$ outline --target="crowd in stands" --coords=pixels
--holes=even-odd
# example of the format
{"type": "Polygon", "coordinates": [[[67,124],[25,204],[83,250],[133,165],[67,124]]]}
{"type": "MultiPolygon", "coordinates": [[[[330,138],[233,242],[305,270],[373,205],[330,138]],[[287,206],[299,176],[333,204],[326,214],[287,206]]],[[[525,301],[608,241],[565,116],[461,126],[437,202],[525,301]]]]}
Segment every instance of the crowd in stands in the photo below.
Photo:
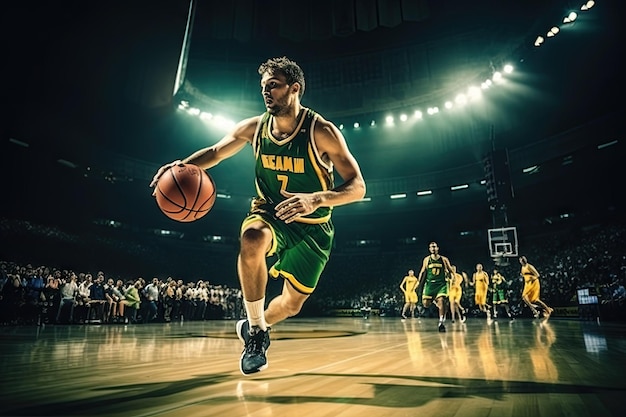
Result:
{"type": "Polygon", "coordinates": [[[133,324],[187,320],[238,319],[242,314],[241,291],[224,285],[215,285],[202,280],[188,282],[170,277],[163,279],[155,277],[149,282],[141,277],[125,280],[108,277],[101,270],[95,274],[45,266],[22,265],[12,262],[0,261],[0,323],[5,325],[86,324],[94,323],[101,324],[133,324]]]}
{"type": "MultiPolygon", "coordinates": [[[[241,291],[234,285],[210,282],[206,279],[187,280],[171,277],[154,277],[148,281],[141,277],[125,278],[104,271],[90,272],[0,259],[0,324],[124,323],[143,323],[188,320],[237,319],[243,316],[241,291]]],[[[526,239],[520,251],[540,272],[542,298],[551,306],[577,306],[577,289],[588,288],[598,295],[598,301],[606,314],[619,319],[626,319],[626,226],[613,223],[563,230],[526,239]]],[[[398,285],[409,269],[420,270],[421,259],[428,254],[425,246],[406,251],[394,251],[364,254],[336,251],[331,258],[315,293],[305,305],[302,315],[326,315],[335,309],[376,309],[380,315],[397,316],[404,300],[398,285]]],[[[491,275],[496,264],[482,249],[468,247],[442,250],[455,266],[470,277],[477,263],[482,263],[491,275]]],[[[512,312],[517,315],[525,313],[521,297],[523,283],[517,258],[511,258],[496,266],[509,283],[508,293],[512,312]]],[[[480,315],[474,304],[474,288],[466,285],[461,303],[474,315],[480,315]]],[[[214,265],[214,270],[227,267],[214,265]]]]}

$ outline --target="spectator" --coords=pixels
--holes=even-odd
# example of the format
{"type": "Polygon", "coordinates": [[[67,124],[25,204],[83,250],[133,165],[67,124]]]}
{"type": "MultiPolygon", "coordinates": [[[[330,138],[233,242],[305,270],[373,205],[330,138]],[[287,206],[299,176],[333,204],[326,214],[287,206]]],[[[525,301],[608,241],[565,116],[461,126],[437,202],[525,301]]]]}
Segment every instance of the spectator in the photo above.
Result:
{"type": "Polygon", "coordinates": [[[128,312],[125,314],[130,315],[130,319],[127,317],[125,317],[125,323],[131,322],[132,323],[136,323],[137,317],[137,312],[140,307],[141,301],[139,293],[139,289],[142,285],[140,280],[138,280],[133,283],[133,281],[128,281],[127,284],[124,295],[125,299],[121,300],[120,305],[126,306],[130,308],[130,313],[128,312]]]}
{"type": "Polygon", "coordinates": [[[116,311],[114,312],[113,323],[124,322],[124,310],[125,304],[121,302],[125,299],[125,294],[124,283],[122,279],[118,279],[115,284],[111,290],[111,296],[115,302],[116,307],[116,311]]]}
{"type": "Polygon", "coordinates": [[[152,282],[145,286],[143,290],[143,294],[145,297],[145,303],[142,303],[143,313],[143,323],[149,323],[157,318],[158,308],[157,302],[158,304],[160,290],[159,283],[159,279],[155,277],[152,282]]]}
{"type": "Polygon", "coordinates": [[[48,272],[46,275],[46,284],[43,291],[43,294],[45,298],[45,303],[47,303],[47,312],[43,318],[45,323],[51,323],[56,322],[56,315],[60,303],[61,271],[57,270],[50,271],[48,268],[48,272]]]}
{"type": "Polygon", "coordinates": [[[55,323],[59,323],[61,314],[64,306],[69,304],[69,314],[68,319],[69,323],[73,323],[74,319],[73,315],[76,302],[76,297],[78,293],[77,275],[73,271],[70,275],[69,281],[64,283],[61,287],[60,292],[60,299],[55,319],[55,323]]]}
{"type": "Polygon", "coordinates": [[[104,322],[109,323],[115,318],[117,311],[117,305],[118,299],[116,295],[114,294],[115,284],[114,280],[111,278],[107,278],[104,286],[104,290],[106,301],[107,301],[105,311],[104,322]]]}
{"type": "Polygon", "coordinates": [[[196,306],[194,317],[195,320],[204,320],[205,318],[207,308],[207,304],[209,300],[209,295],[206,283],[200,279],[197,283],[196,289],[194,297],[196,306]]]}
{"type": "Polygon", "coordinates": [[[105,317],[105,309],[107,301],[104,285],[105,274],[99,273],[89,288],[89,299],[88,303],[89,307],[88,318],[87,316],[88,321],[99,323],[103,322],[105,317]]]}
{"type": "Polygon", "coordinates": [[[22,316],[22,310],[25,303],[25,289],[20,278],[19,274],[10,274],[8,277],[8,281],[4,286],[2,292],[2,296],[0,312],[0,322],[10,324],[18,324],[22,316]]]}

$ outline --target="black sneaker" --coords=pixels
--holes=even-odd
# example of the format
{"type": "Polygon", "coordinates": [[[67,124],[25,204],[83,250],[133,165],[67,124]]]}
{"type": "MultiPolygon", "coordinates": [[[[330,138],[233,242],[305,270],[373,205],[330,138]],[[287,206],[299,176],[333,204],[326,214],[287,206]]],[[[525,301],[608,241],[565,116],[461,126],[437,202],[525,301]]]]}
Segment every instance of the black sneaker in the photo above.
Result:
{"type": "Polygon", "coordinates": [[[243,320],[239,320],[236,324],[236,332],[239,339],[244,345],[246,344],[248,339],[249,339],[249,329],[250,331],[249,323],[247,319],[241,319],[243,320]]]}
{"type": "MultiPolygon", "coordinates": [[[[250,330],[249,321],[246,319],[242,319],[237,322],[236,327],[237,336],[245,346],[250,337],[250,330]]],[[[270,342],[269,336],[269,332],[271,329],[268,325],[267,330],[267,334],[265,342],[265,348],[266,352],[269,348],[270,342]]]]}
{"type": "Polygon", "coordinates": [[[440,322],[438,327],[438,331],[441,332],[446,332],[446,330],[445,326],[443,322],[440,322]]]}
{"type": "Polygon", "coordinates": [[[243,375],[247,375],[261,371],[267,368],[268,364],[266,353],[269,348],[270,343],[269,332],[269,327],[265,332],[256,326],[250,327],[248,320],[240,320],[236,326],[239,339],[244,343],[244,348],[240,360],[240,369],[243,375]]]}

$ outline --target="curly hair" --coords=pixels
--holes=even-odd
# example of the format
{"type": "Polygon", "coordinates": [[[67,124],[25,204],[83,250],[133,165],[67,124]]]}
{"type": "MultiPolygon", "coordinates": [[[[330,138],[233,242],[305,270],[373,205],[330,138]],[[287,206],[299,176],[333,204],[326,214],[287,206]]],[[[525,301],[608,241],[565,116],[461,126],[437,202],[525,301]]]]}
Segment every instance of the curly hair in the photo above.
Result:
{"type": "Polygon", "coordinates": [[[257,72],[261,75],[265,73],[272,74],[281,74],[285,76],[287,84],[291,85],[297,82],[301,87],[299,93],[300,98],[303,96],[305,88],[305,80],[303,71],[297,63],[284,56],[283,57],[273,58],[268,59],[268,60],[260,65],[257,72]]]}

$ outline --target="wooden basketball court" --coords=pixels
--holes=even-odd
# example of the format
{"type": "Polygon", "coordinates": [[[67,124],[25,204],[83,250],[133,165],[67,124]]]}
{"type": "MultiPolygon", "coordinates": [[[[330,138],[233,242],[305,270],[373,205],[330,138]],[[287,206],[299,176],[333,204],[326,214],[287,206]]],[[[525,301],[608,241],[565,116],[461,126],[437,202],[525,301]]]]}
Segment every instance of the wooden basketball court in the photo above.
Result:
{"type": "Polygon", "coordinates": [[[469,318],[465,324],[447,322],[447,333],[438,332],[436,319],[406,319],[373,317],[368,319],[356,318],[289,319],[273,328],[268,370],[252,376],[242,376],[237,365],[242,347],[234,332],[235,321],[214,321],[137,325],[86,325],[0,328],[0,416],[158,416],[163,417],[314,416],[318,417],[425,416],[622,416],[626,397],[626,324],[564,319],[499,319],[469,318]]]}

